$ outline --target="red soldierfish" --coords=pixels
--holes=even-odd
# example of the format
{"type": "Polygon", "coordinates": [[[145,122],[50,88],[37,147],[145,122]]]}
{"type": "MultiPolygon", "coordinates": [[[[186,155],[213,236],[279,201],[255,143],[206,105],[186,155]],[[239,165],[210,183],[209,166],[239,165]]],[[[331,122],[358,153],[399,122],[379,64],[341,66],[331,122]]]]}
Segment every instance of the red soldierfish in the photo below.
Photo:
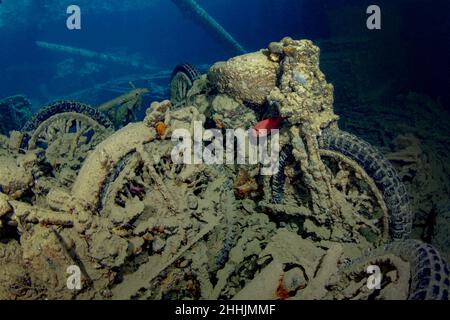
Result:
{"type": "Polygon", "coordinates": [[[265,134],[270,134],[270,130],[277,129],[279,125],[285,120],[281,117],[270,117],[266,119],[256,124],[257,125],[253,128],[252,133],[255,136],[259,136],[263,134],[260,130],[267,130],[265,134]]]}

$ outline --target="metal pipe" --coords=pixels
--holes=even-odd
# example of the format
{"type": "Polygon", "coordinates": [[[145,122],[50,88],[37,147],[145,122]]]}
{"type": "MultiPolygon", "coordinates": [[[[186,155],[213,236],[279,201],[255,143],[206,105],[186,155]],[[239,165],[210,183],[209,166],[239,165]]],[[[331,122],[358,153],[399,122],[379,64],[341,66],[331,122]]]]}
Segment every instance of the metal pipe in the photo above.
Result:
{"type": "Polygon", "coordinates": [[[136,68],[139,68],[150,71],[154,71],[158,69],[156,67],[125,57],[120,57],[110,54],[106,54],[93,51],[85,49],[67,46],[41,41],[36,41],[36,45],[41,48],[64,53],[81,56],[88,59],[94,59],[109,63],[112,63],[129,66],[136,68]]]}
{"type": "Polygon", "coordinates": [[[206,28],[215,35],[228,47],[238,54],[242,54],[246,53],[246,51],[241,44],[238,43],[214,18],[209,15],[207,11],[200,6],[196,1],[192,0],[171,0],[183,13],[188,14],[197,22],[206,28]]]}

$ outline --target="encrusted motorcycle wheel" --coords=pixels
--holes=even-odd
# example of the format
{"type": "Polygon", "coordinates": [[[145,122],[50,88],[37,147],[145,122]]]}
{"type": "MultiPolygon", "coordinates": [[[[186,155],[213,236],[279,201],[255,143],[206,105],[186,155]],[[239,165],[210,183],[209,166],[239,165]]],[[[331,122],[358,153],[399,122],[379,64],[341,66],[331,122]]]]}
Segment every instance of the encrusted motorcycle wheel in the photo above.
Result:
{"type": "Polygon", "coordinates": [[[407,240],[405,241],[395,241],[371,252],[367,256],[357,259],[342,267],[334,284],[329,287],[338,294],[334,298],[343,299],[397,299],[420,300],[448,300],[450,287],[448,265],[435,248],[430,245],[417,240],[407,240]],[[373,279],[368,279],[374,271],[368,272],[368,268],[372,266],[379,270],[379,283],[373,283],[373,279]],[[368,285],[380,285],[369,288],[368,285]]]}
{"type": "MultiPolygon", "coordinates": [[[[172,162],[171,153],[176,144],[169,139],[156,139],[156,132],[142,123],[134,123],[121,129],[97,146],[85,162],[72,189],[72,195],[84,202],[103,223],[101,232],[95,233],[99,240],[93,241],[89,255],[105,268],[112,271],[113,280],[108,289],[111,298],[118,299],[141,298],[161,298],[170,292],[178,297],[196,298],[199,291],[185,292],[185,287],[192,281],[208,281],[192,274],[191,269],[200,269],[204,267],[203,261],[186,263],[186,255],[197,247],[204,248],[206,239],[214,234],[221,224],[225,207],[222,195],[224,188],[224,180],[212,166],[177,164],[172,162]],[[167,288],[172,283],[167,280],[173,275],[183,279],[176,287],[167,288]],[[109,237],[107,251],[103,245],[105,237],[109,237]]],[[[206,256],[213,267],[216,263],[215,258],[221,249],[222,241],[217,241],[217,245],[208,247],[206,256]]],[[[208,271],[195,273],[200,276],[208,274],[208,271]]],[[[227,192],[232,195],[232,186],[227,192]]]]}
{"type": "Polygon", "coordinates": [[[185,102],[189,91],[192,87],[194,82],[199,79],[201,74],[193,65],[187,64],[181,64],[176,66],[172,73],[170,84],[171,101],[174,106],[182,106],[185,102]]]}
{"type": "MultiPolygon", "coordinates": [[[[185,278],[189,276],[195,278],[187,269],[181,267],[185,254],[199,243],[204,243],[208,237],[208,234],[217,228],[223,217],[223,212],[219,180],[214,170],[205,166],[177,164],[172,163],[170,152],[174,144],[169,140],[151,142],[128,154],[112,168],[100,191],[99,215],[107,218],[112,224],[112,232],[133,246],[132,256],[121,264],[120,278],[111,289],[114,298],[163,298],[168,288],[165,280],[173,274],[185,278]],[[135,278],[147,279],[135,284],[135,278]]],[[[175,296],[179,298],[184,297],[196,298],[199,292],[184,292],[180,290],[175,296]]],[[[215,248],[210,248],[211,265],[214,265],[215,248]]]]}
{"type": "MultiPolygon", "coordinates": [[[[320,153],[323,161],[331,176],[331,183],[351,207],[347,212],[356,212],[352,217],[357,223],[359,233],[375,246],[391,239],[403,239],[409,236],[412,226],[412,218],[409,203],[409,199],[404,186],[401,182],[391,164],[373,147],[364,141],[348,133],[338,130],[326,129],[319,139],[320,153]]],[[[308,201],[308,192],[302,185],[301,171],[293,158],[289,149],[284,149],[280,157],[280,170],[272,179],[272,201],[277,204],[289,201],[304,203],[308,201]],[[285,183],[288,175],[291,182],[285,183]]]]}
{"type": "Polygon", "coordinates": [[[118,206],[125,207],[128,201],[133,198],[142,199],[146,196],[154,195],[156,197],[151,202],[154,204],[160,200],[159,207],[167,206],[168,210],[175,214],[178,210],[173,198],[173,193],[177,190],[175,185],[168,185],[175,183],[181,172],[185,169],[185,165],[173,164],[170,158],[170,151],[173,146],[160,140],[159,143],[151,143],[145,146],[145,148],[139,151],[134,151],[128,154],[124,157],[113,167],[101,189],[99,203],[99,209],[104,210],[109,206],[118,206]],[[153,157],[155,152],[159,152],[164,149],[168,152],[163,155],[156,161],[153,157]]]}
{"type": "Polygon", "coordinates": [[[54,170],[58,171],[66,167],[75,170],[79,169],[87,154],[91,150],[113,132],[113,125],[107,117],[95,109],[87,105],[78,102],[64,101],[59,101],[43,108],[31,119],[26,123],[22,130],[24,134],[24,138],[22,142],[22,149],[31,150],[38,148],[45,149],[47,160],[54,170]]]}

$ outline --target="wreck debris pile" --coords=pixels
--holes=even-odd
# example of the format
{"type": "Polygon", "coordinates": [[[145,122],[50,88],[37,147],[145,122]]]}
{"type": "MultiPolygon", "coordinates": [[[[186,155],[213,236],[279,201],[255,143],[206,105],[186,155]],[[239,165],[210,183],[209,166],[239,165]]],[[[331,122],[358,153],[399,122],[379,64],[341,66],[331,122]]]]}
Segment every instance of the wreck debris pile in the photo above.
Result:
{"type": "MultiPolygon", "coordinates": [[[[333,89],[319,68],[319,49],[308,40],[298,41],[286,38],[263,50],[214,65],[207,74],[194,79],[183,105],[165,101],[152,103],[143,121],[129,124],[102,139],[76,157],[83,165],[76,170],[69,168],[74,175],[70,184],[67,174],[56,174],[47,164],[63,169],[64,165],[56,165],[49,151],[36,143],[22,155],[16,147],[20,132],[0,139],[0,220],[0,275],[0,297],[11,299],[49,298],[53,299],[325,299],[444,298],[448,295],[448,268],[435,249],[417,242],[402,242],[393,246],[379,247],[390,237],[408,237],[410,224],[406,198],[395,173],[377,151],[351,135],[338,131],[333,106],[333,89]],[[198,165],[172,162],[171,154],[176,144],[171,138],[176,129],[183,129],[194,135],[195,123],[222,130],[240,128],[248,129],[269,116],[280,116],[280,141],[283,152],[280,177],[259,177],[259,165],[198,165]],[[390,270],[381,291],[374,293],[364,291],[367,275],[363,276],[365,263],[374,259],[390,270]],[[439,283],[429,282],[439,287],[439,294],[417,286],[417,275],[429,270],[431,261],[441,267],[439,283]],[[66,288],[67,268],[72,264],[81,269],[83,291],[71,291],[66,288]],[[369,251],[368,261],[354,259],[369,251]]],[[[32,119],[25,133],[35,132],[53,116],[56,121],[41,131],[50,143],[50,136],[66,137],[73,133],[59,117],[68,113],[75,119],[80,116],[79,110],[60,107],[62,111],[32,119]]],[[[99,108],[105,112],[119,105],[129,110],[139,103],[139,93],[130,99],[122,97],[99,108]]],[[[111,122],[102,122],[100,117],[98,123],[111,130],[111,122]]],[[[76,127],[84,128],[84,124],[75,121],[76,127]]],[[[405,156],[392,154],[391,159],[405,156]]]]}

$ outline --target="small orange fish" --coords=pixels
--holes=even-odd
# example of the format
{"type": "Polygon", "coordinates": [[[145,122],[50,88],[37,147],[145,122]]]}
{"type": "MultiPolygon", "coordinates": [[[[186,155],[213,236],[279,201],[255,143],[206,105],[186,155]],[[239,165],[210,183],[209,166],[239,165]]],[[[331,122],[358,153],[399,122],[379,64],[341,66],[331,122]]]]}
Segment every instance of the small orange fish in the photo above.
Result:
{"type": "Polygon", "coordinates": [[[262,130],[267,130],[266,133],[269,134],[271,130],[276,129],[277,129],[284,119],[281,117],[270,117],[260,122],[253,128],[252,132],[254,136],[258,136],[262,135],[261,129],[262,130]]]}
{"type": "Polygon", "coordinates": [[[158,122],[155,126],[156,131],[159,137],[161,137],[165,135],[166,131],[166,125],[162,122],[158,122]]]}

